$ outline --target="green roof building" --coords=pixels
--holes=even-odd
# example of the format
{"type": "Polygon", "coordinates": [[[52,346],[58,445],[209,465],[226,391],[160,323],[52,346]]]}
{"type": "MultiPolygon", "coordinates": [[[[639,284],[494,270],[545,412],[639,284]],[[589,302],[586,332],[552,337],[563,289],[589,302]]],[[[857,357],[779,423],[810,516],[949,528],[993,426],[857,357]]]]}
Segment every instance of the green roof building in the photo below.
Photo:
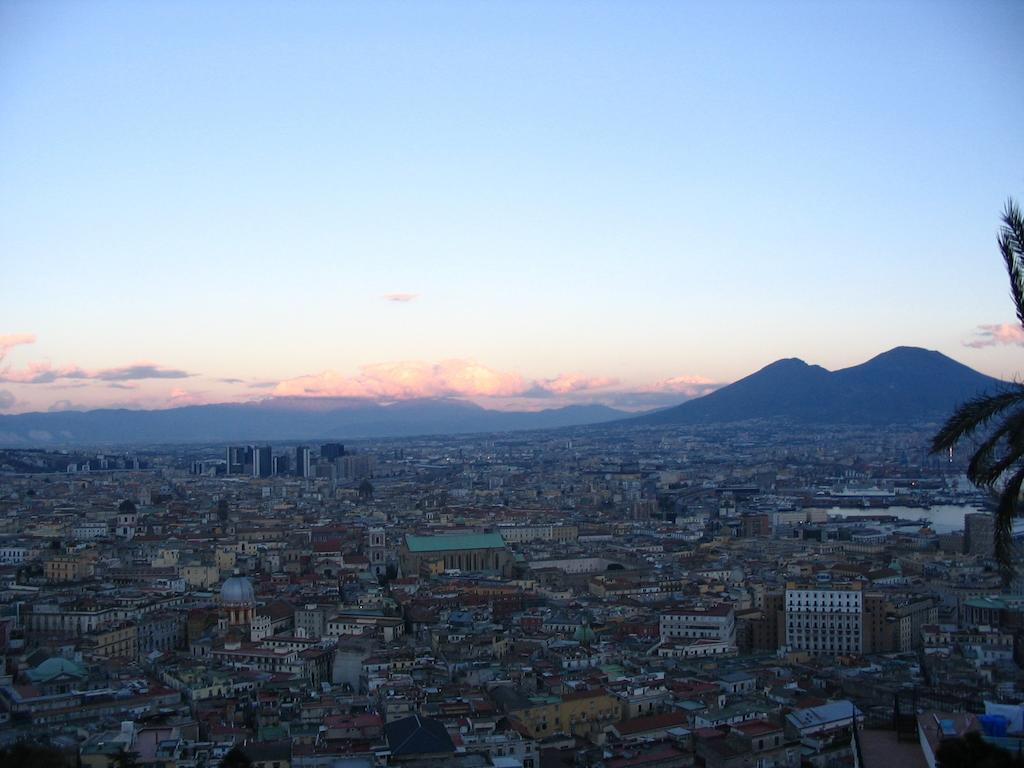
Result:
{"type": "Polygon", "coordinates": [[[422,536],[407,534],[402,548],[401,559],[403,573],[410,575],[423,573],[436,574],[449,570],[499,573],[506,576],[511,574],[513,559],[500,533],[459,533],[422,536]]]}
{"type": "Polygon", "coordinates": [[[81,664],[62,657],[51,657],[41,663],[33,669],[29,670],[26,675],[33,685],[40,689],[46,695],[52,695],[66,693],[82,686],[88,676],[86,669],[81,664]]]}
{"type": "Polygon", "coordinates": [[[410,552],[441,552],[484,549],[504,549],[505,545],[503,538],[499,533],[473,533],[463,534],[447,534],[428,536],[406,535],[406,545],[410,552]]]}

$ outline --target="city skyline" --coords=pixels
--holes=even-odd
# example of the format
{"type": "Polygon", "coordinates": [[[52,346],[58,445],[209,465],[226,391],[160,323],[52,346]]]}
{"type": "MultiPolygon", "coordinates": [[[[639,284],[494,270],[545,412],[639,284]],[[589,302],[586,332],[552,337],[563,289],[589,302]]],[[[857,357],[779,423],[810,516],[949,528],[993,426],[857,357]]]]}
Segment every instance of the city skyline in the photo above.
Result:
{"type": "Polygon", "coordinates": [[[1023,3],[1019,0],[724,0],[434,0],[427,2],[308,0],[5,0],[0,6],[0,758],[2,768],[699,768],[1013,764],[1024,752],[1024,289],[1023,3]]]}
{"type": "Polygon", "coordinates": [[[419,8],[308,3],[291,9],[226,3],[206,8],[162,4],[10,3],[0,9],[7,44],[0,58],[0,251],[6,255],[0,321],[0,413],[119,406],[156,408],[277,396],[462,397],[509,410],[640,398],[664,406],[736,380],[779,358],[797,357],[835,371],[902,344],[934,349],[1003,380],[1019,375],[1022,335],[1013,321],[995,239],[1001,205],[1024,189],[1020,99],[1007,98],[1024,72],[1016,47],[1024,12],[1013,3],[726,6],[526,4],[483,7],[452,2],[419,8]]]}

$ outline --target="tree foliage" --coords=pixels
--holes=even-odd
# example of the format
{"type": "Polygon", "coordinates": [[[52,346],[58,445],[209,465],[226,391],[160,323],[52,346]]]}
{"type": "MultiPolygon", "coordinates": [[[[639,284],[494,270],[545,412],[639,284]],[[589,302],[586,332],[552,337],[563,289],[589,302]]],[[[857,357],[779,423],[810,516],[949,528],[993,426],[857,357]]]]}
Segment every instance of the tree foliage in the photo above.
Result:
{"type": "Polygon", "coordinates": [[[998,746],[986,742],[978,732],[972,732],[961,738],[949,738],[943,739],[935,753],[937,768],[1024,768],[1024,759],[1019,755],[1014,755],[998,746]]]}
{"type": "MultiPolygon", "coordinates": [[[[932,439],[932,452],[945,451],[964,441],[974,441],[974,452],[968,465],[967,476],[976,485],[998,492],[999,496],[995,518],[995,554],[1004,578],[1008,581],[1015,573],[1012,533],[1013,520],[1018,511],[1018,501],[1024,479],[1024,386],[1020,382],[1007,385],[1003,391],[976,397],[961,405],[932,439]]],[[[1002,217],[1003,223],[998,234],[997,243],[1009,278],[1010,292],[1018,322],[1024,331],[1024,219],[1018,206],[1013,200],[1007,200],[1002,217]]]]}
{"type": "Polygon", "coordinates": [[[253,763],[240,746],[236,745],[221,759],[220,768],[252,768],[253,763]]]}
{"type": "Polygon", "coordinates": [[[55,748],[22,742],[0,749],[0,766],[7,768],[72,768],[73,762],[65,754],[55,748]]]}

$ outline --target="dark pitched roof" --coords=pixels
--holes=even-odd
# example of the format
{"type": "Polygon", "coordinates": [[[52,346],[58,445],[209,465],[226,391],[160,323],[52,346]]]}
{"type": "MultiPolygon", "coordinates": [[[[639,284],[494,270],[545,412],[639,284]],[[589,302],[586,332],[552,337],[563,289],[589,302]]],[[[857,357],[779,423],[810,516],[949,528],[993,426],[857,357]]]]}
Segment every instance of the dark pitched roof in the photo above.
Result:
{"type": "Polygon", "coordinates": [[[392,756],[400,756],[422,754],[455,753],[455,747],[446,729],[440,721],[414,715],[389,723],[385,727],[386,736],[392,756]]]}

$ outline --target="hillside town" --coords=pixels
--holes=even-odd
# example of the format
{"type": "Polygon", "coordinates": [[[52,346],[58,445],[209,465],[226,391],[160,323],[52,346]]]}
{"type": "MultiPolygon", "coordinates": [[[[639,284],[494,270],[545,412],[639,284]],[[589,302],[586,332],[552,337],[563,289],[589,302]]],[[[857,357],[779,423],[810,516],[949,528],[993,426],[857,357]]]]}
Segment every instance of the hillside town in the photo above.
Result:
{"type": "Polygon", "coordinates": [[[810,434],[756,422],[743,428],[601,429],[296,445],[211,446],[74,454],[13,449],[0,455],[0,673],[0,746],[41,743],[87,767],[213,768],[232,758],[262,768],[417,766],[473,768],[632,768],[885,765],[898,753],[910,765],[931,765],[942,738],[976,732],[1014,751],[1023,742],[1024,586],[1002,580],[994,562],[988,499],[963,480],[961,457],[929,455],[924,431],[886,432],[839,427],[810,434]]]}

